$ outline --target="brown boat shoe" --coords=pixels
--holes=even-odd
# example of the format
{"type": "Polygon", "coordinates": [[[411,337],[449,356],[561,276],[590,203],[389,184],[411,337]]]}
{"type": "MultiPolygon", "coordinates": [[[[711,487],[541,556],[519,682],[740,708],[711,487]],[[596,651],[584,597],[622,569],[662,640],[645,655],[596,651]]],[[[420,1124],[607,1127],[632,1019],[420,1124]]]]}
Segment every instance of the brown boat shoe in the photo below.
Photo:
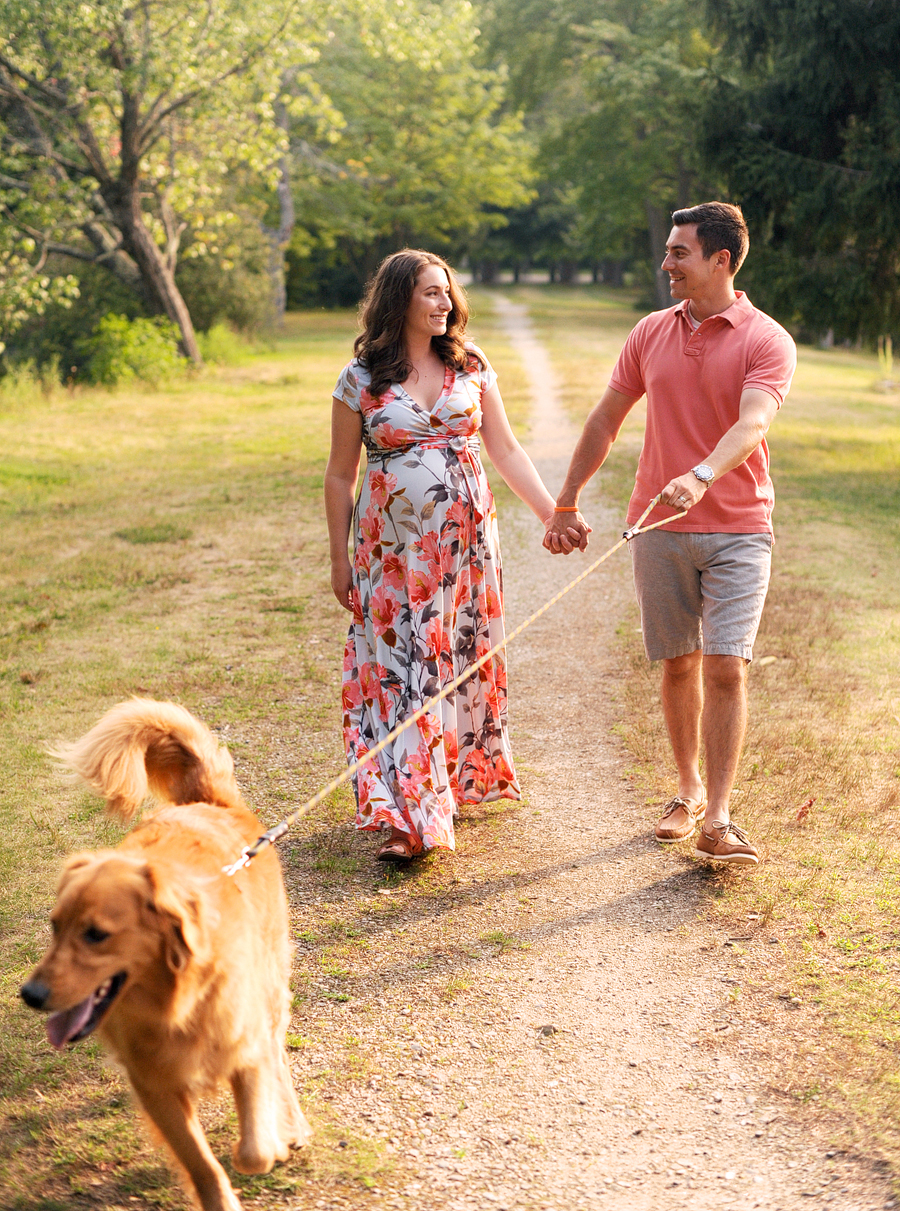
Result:
{"type": "Polygon", "coordinates": [[[713,863],[724,863],[740,865],[756,865],[759,860],[758,850],[749,840],[745,832],[732,821],[702,826],[694,851],[695,857],[713,863]]]}
{"type": "Polygon", "coordinates": [[[656,840],[662,843],[674,843],[690,838],[693,834],[698,820],[707,806],[705,796],[700,800],[676,796],[665,805],[662,816],[655,827],[654,833],[656,840]]]}

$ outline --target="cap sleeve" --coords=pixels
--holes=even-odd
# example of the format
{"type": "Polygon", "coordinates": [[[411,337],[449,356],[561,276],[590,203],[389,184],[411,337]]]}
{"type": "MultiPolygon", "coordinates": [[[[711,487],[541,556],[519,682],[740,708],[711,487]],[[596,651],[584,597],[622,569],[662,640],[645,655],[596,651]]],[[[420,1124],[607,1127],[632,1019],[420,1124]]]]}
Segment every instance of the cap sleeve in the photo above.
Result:
{"type": "Polygon", "coordinates": [[[333,396],[340,400],[355,412],[362,412],[360,398],[362,385],[359,380],[357,363],[353,361],[343,368],[333,392],[333,396]]]}
{"type": "Polygon", "coordinates": [[[476,373],[483,393],[488,390],[498,381],[498,376],[481,348],[472,343],[467,343],[466,347],[470,352],[479,355],[472,358],[472,372],[476,373]]]}

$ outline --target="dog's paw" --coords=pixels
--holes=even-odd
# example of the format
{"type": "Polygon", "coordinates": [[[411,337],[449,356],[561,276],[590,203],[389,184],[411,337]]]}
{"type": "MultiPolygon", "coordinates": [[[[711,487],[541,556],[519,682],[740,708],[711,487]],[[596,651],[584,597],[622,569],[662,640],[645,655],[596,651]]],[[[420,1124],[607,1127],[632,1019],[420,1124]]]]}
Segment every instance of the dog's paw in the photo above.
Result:
{"type": "Polygon", "coordinates": [[[248,1144],[240,1140],[232,1149],[232,1155],[234,1167],[238,1172],[247,1175],[259,1175],[268,1173],[274,1166],[276,1161],[287,1159],[288,1151],[284,1148],[284,1156],[279,1156],[277,1146],[264,1148],[255,1143],[248,1144]]]}
{"type": "Polygon", "coordinates": [[[303,1147],[309,1144],[313,1135],[313,1130],[306,1118],[301,1113],[299,1122],[292,1124],[293,1129],[289,1139],[289,1147],[295,1150],[303,1147]]]}

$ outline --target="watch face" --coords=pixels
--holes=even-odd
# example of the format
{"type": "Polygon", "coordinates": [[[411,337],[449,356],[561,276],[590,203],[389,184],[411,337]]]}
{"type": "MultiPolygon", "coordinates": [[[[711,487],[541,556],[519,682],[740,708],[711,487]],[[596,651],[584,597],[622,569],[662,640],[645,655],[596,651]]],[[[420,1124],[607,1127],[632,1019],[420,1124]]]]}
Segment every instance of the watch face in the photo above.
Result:
{"type": "Polygon", "coordinates": [[[710,482],[714,477],[714,472],[712,468],[705,464],[700,464],[692,469],[695,477],[704,482],[710,482]]]}

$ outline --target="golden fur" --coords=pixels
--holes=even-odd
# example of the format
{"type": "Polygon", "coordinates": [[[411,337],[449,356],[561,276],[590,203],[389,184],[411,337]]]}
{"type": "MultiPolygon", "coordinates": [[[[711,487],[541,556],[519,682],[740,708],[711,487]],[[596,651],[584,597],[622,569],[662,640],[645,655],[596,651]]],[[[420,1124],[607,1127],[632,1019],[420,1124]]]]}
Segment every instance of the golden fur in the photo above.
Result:
{"type": "Polygon", "coordinates": [[[168,805],[151,812],[115,849],[74,855],[64,866],[52,915],[54,940],[21,992],[29,1006],[51,1012],[47,1036],[60,1049],[96,1028],[101,1040],[127,1073],[139,1103],[177,1158],[202,1211],[239,1211],[240,1204],[221,1165],[212,1154],[196,1114],[197,1098],[226,1080],[232,1086],[241,1134],[232,1154],[237,1171],[262,1174],[310,1138],[311,1131],[295,1096],[283,1043],[288,1020],[290,951],[287,902],[277,854],[270,848],[230,879],[221,870],[261,833],[261,824],[246,808],[235,783],[230,755],[201,723],[175,704],[136,699],[113,708],[84,738],[55,754],[106,798],[109,812],[129,820],[150,790],[168,805]]]}

